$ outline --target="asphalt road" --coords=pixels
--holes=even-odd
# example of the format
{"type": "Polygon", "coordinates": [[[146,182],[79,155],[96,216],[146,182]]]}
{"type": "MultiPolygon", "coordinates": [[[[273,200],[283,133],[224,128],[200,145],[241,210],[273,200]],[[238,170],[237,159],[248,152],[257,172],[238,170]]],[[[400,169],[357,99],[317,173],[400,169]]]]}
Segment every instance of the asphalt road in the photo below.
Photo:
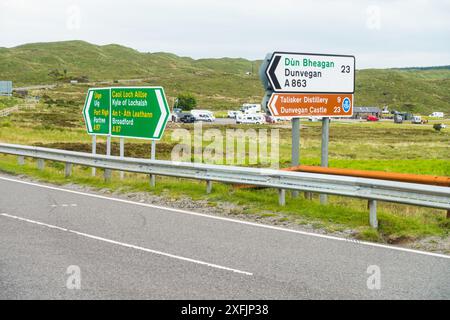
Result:
{"type": "Polygon", "coordinates": [[[92,194],[84,194],[73,190],[65,191],[57,187],[33,184],[0,175],[0,299],[247,299],[443,299],[450,299],[450,256],[422,253],[409,250],[356,242],[189,212],[165,208],[92,194]],[[74,284],[79,284],[81,289],[73,289],[74,284]]]}

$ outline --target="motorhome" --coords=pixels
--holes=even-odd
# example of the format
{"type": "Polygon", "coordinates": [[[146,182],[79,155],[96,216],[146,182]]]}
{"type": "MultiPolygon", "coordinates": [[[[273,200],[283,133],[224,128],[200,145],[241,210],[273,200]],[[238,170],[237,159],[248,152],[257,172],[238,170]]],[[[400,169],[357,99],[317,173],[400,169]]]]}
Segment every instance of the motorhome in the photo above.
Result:
{"type": "Polygon", "coordinates": [[[245,103],[247,104],[243,104],[240,110],[241,110],[242,113],[247,114],[251,114],[260,113],[262,109],[261,108],[261,104],[249,104],[245,103]]]}

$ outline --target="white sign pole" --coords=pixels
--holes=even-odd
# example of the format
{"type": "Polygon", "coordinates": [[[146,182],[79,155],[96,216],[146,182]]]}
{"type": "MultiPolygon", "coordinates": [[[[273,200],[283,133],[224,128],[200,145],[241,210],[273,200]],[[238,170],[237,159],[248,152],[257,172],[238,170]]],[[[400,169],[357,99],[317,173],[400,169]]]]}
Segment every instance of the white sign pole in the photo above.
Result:
{"type": "MultiPolygon", "coordinates": [[[[106,155],[109,156],[111,155],[111,136],[109,135],[107,136],[106,145],[106,155]]],[[[105,169],[104,173],[104,177],[106,181],[112,180],[111,179],[111,173],[112,173],[110,169],[105,169]]]]}
{"type": "MultiPolygon", "coordinates": [[[[156,140],[152,140],[151,153],[151,160],[155,160],[156,156],[156,140]]],[[[154,174],[150,175],[150,183],[151,187],[155,187],[156,183],[156,178],[154,174]]]]}
{"type": "MultiPolygon", "coordinates": [[[[92,138],[92,155],[96,155],[96,135],[93,135],[92,138]]],[[[96,168],[94,167],[92,167],[92,172],[91,174],[94,178],[96,175],[96,168]]]]}
{"type": "MultiPolygon", "coordinates": [[[[292,144],[291,148],[292,153],[291,166],[298,166],[300,162],[300,118],[293,118],[292,121],[292,144]]],[[[292,198],[297,198],[299,193],[298,191],[292,191],[292,198]]]]}
{"type": "MultiPolygon", "coordinates": [[[[321,166],[324,167],[328,167],[328,154],[329,134],[330,118],[326,117],[325,116],[322,120],[322,136],[321,157],[321,166]]],[[[320,194],[320,203],[322,204],[326,204],[327,202],[327,195],[325,194],[320,194]]]]}
{"type": "MultiPolygon", "coordinates": [[[[120,157],[123,158],[124,158],[124,138],[122,138],[124,137],[120,138],[120,157]]],[[[124,171],[120,171],[120,179],[123,180],[124,178],[124,171]]]]}

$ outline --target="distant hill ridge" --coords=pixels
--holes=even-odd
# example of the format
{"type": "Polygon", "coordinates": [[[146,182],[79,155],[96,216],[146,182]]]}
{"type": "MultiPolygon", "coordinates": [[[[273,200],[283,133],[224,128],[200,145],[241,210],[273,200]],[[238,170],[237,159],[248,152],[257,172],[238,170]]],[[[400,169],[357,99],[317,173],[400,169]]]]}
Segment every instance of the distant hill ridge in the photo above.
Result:
{"type": "MultiPolygon", "coordinates": [[[[196,94],[203,105],[216,109],[224,109],[231,108],[237,104],[250,101],[259,101],[264,93],[258,75],[260,61],[252,61],[240,58],[194,59],[161,52],[153,53],[144,53],[118,44],[96,45],[81,41],[64,41],[45,43],[30,43],[11,48],[0,48],[0,79],[13,80],[15,86],[22,85],[43,84],[83,77],[90,80],[147,79],[149,83],[163,85],[169,94],[174,95],[185,90],[196,94]]],[[[441,66],[382,69],[366,69],[357,71],[355,97],[356,105],[375,106],[381,107],[387,105],[393,109],[425,114],[435,111],[450,113],[450,65],[441,66]]]]}

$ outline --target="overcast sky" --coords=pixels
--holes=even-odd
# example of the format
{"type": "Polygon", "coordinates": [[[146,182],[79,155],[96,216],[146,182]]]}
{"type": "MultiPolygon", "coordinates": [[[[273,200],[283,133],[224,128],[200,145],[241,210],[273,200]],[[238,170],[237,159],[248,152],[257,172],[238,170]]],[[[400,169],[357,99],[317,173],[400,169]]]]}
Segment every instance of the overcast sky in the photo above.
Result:
{"type": "Polygon", "coordinates": [[[262,59],[269,51],[289,51],[298,52],[352,54],[356,56],[357,68],[450,65],[450,0],[352,0],[271,0],[103,0],[99,1],[89,0],[0,0],[0,47],[11,47],[26,43],[80,39],[97,44],[117,43],[145,52],[164,51],[195,58],[214,57],[241,57],[251,59],[262,59]]]}

